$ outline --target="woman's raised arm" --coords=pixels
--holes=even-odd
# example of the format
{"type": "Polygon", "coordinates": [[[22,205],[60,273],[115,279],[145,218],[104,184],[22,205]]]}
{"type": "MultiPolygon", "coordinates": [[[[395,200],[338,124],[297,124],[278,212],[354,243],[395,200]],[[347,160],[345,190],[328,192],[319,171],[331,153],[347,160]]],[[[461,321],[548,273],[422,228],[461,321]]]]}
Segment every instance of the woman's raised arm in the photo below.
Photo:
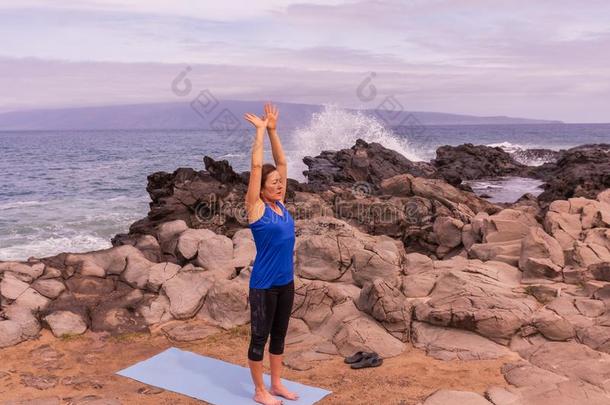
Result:
{"type": "Polygon", "coordinates": [[[277,120],[279,116],[279,112],[278,108],[270,103],[266,103],[264,110],[268,121],[267,125],[267,129],[272,149],[272,153],[276,167],[280,175],[282,186],[281,202],[284,203],[287,186],[287,162],[277,131],[277,120]]]}
{"type": "Polygon", "coordinates": [[[248,188],[246,195],[246,207],[249,213],[260,198],[263,159],[263,150],[264,132],[269,119],[262,119],[253,114],[247,113],[243,117],[252,124],[256,128],[256,132],[252,148],[251,157],[251,169],[248,188]]]}

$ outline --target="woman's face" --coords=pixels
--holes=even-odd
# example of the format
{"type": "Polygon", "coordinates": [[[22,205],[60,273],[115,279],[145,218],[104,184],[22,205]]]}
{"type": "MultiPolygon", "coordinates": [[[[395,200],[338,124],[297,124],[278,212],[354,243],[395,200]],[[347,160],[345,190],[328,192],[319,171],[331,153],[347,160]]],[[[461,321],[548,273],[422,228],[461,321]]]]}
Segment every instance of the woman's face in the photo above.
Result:
{"type": "Polygon", "coordinates": [[[274,170],[267,176],[263,190],[261,192],[263,196],[266,200],[274,201],[280,199],[283,189],[282,180],[280,175],[278,171],[274,170]]]}

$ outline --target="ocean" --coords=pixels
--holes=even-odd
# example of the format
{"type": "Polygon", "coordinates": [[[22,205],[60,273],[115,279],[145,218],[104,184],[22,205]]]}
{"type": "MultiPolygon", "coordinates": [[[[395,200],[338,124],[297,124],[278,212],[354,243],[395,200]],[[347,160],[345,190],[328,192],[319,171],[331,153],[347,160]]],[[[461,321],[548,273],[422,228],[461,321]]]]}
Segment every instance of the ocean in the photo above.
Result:
{"type": "MultiPolygon", "coordinates": [[[[252,131],[243,130],[228,137],[219,132],[188,130],[112,130],[108,131],[34,131],[0,132],[0,260],[24,260],[31,256],[44,257],[63,252],[80,252],[111,247],[110,239],[117,233],[126,232],[131,223],[147,215],[149,198],[146,191],[147,175],[157,171],[173,171],[180,166],[203,170],[203,155],[228,160],[237,172],[249,170],[252,131]]],[[[427,161],[433,158],[439,145],[468,143],[500,146],[509,151],[531,148],[561,149],[588,143],[610,143],[610,124],[481,125],[471,126],[421,126],[399,130],[388,128],[374,118],[336,108],[328,108],[322,112],[314,115],[307,126],[279,132],[289,163],[289,177],[304,181],[302,172],[307,167],[301,162],[304,156],[314,156],[323,150],[335,150],[351,147],[357,138],[380,143],[403,154],[409,159],[427,161]]],[[[500,200],[511,201],[532,188],[533,182],[520,180],[523,189],[482,182],[473,185],[480,190],[500,188],[500,200]]],[[[265,161],[273,162],[269,145],[266,139],[265,161]]]]}

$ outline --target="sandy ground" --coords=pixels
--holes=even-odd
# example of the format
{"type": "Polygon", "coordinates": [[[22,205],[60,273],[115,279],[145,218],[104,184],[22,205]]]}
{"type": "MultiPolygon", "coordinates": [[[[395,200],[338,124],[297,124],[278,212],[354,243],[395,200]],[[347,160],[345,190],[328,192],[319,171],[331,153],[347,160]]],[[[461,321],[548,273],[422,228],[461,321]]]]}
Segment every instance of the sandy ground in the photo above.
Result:
{"type": "MultiPolygon", "coordinates": [[[[37,340],[30,340],[13,347],[0,349],[0,398],[3,402],[7,400],[57,397],[62,404],[74,404],[93,397],[119,400],[124,404],[205,404],[206,402],[157,388],[114,374],[119,370],[146,359],[172,346],[247,367],[247,348],[249,340],[249,324],[227,331],[223,331],[198,341],[186,343],[172,342],[159,330],[150,334],[131,334],[114,337],[90,332],[80,336],[67,339],[57,339],[45,328],[37,340]],[[27,385],[38,385],[41,389],[27,385]]],[[[442,388],[473,391],[481,393],[490,385],[508,385],[500,373],[500,366],[507,360],[461,361],[442,361],[426,356],[424,352],[409,345],[407,350],[399,356],[386,359],[380,367],[355,370],[344,364],[342,356],[335,356],[330,360],[315,362],[314,368],[306,371],[297,371],[284,367],[283,378],[333,391],[318,404],[415,404],[437,389],[442,388]]],[[[267,352],[265,359],[265,370],[269,373],[267,352]]],[[[285,404],[292,402],[284,399],[285,404]]]]}

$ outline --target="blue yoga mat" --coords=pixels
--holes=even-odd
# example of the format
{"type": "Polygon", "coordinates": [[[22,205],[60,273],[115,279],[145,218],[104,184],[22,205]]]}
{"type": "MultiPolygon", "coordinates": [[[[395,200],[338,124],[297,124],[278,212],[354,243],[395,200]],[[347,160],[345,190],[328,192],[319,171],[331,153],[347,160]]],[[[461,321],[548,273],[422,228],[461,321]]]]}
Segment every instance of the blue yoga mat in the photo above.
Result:
{"type": "MultiPolygon", "coordinates": [[[[217,405],[226,405],[257,404],[253,399],[254,389],[249,368],[240,366],[230,363],[172,347],[150,358],[115,373],[144,383],[208,402],[217,405]]],[[[275,397],[283,400],[285,405],[307,405],[315,403],[332,392],[327,390],[306,385],[284,379],[282,379],[283,385],[300,396],[298,400],[290,400],[277,396],[275,397]]],[[[270,387],[270,375],[263,374],[264,383],[270,387]]]]}

